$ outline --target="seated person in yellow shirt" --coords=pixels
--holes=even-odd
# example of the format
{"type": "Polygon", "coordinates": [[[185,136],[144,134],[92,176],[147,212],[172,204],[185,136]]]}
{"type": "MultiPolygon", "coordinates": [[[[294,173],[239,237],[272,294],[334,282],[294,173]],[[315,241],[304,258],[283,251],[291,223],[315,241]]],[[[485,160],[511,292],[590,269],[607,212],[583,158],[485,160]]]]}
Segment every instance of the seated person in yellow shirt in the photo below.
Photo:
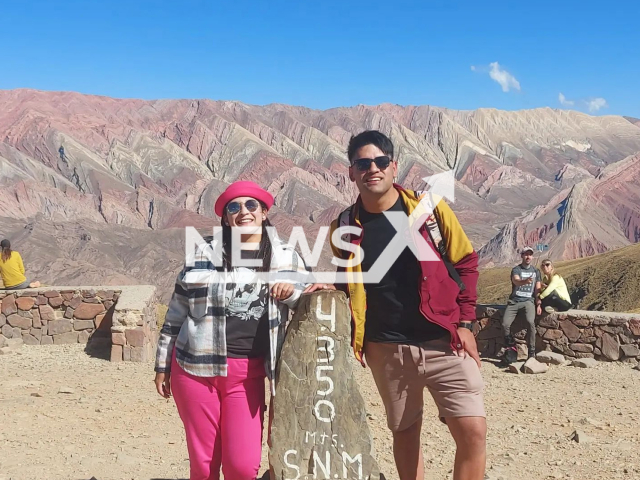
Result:
{"type": "Polygon", "coordinates": [[[557,311],[567,311],[573,307],[571,300],[565,281],[559,274],[555,272],[554,266],[550,260],[544,260],[541,265],[543,277],[542,284],[543,289],[539,296],[542,301],[542,306],[548,314],[557,311]]]}
{"type": "Polygon", "coordinates": [[[25,270],[21,256],[17,251],[12,251],[10,241],[5,239],[0,242],[0,273],[4,286],[4,290],[8,290],[32,288],[36,288],[40,286],[40,282],[29,282],[25,275],[25,270]]]}

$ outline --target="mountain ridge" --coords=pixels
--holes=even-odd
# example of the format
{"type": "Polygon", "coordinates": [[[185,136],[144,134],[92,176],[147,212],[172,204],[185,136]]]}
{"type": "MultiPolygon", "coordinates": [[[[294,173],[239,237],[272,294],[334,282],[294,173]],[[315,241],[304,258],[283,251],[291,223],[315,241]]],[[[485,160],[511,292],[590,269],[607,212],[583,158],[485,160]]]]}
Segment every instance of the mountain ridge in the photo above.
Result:
{"type": "MultiPolygon", "coordinates": [[[[213,201],[231,181],[250,179],[262,184],[277,199],[272,214],[285,235],[296,224],[315,231],[358,197],[354,184],[349,180],[345,149],[351,136],[365,129],[380,129],[394,140],[399,168],[399,182],[410,188],[424,188],[423,178],[452,168],[456,178],[456,202],[452,205],[485,264],[509,263],[523,243],[544,242],[553,243],[551,253],[561,258],[609,249],[638,241],[634,236],[640,217],[635,203],[640,130],[630,120],[616,116],[593,117],[579,112],[546,108],[508,112],[492,109],[458,111],[442,107],[383,104],[373,106],[335,107],[324,111],[275,103],[263,106],[249,105],[237,101],[120,99],[69,92],[46,92],[24,89],[0,92],[0,213],[2,230],[14,221],[41,224],[44,231],[55,231],[55,224],[76,232],[84,223],[102,225],[113,231],[127,231],[134,250],[150,231],[161,237],[189,224],[206,230],[219,222],[213,215],[213,201]],[[592,222],[585,211],[599,211],[612,221],[596,223],[607,236],[604,242],[589,232],[592,222]],[[561,204],[570,206],[562,221],[573,227],[569,236],[554,231],[550,224],[559,225],[561,204]]],[[[142,268],[130,277],[139,283],[155,276],[142,268]]],[[[91,239],[99,245],[115,241],[95,230],[91,239]]],[[[47,280],[55,280],[44,262],[36,274],[47,280]]],[[[38,257],[28,242],[21,248],[38,257]]],[[[95,267],[109,274],[109,266],[95,267]]],[[[327,261],[320,268],[333,268],[327,261]]],[[[108,254],[100,261],[108,264],[108,254]]]]}

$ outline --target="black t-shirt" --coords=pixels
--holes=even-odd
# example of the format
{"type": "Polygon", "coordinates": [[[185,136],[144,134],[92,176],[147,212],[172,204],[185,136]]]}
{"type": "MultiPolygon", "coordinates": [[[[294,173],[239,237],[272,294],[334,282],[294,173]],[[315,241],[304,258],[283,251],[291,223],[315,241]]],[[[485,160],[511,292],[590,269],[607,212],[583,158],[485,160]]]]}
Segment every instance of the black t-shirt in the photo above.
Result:
{"type": "MultiPolygon", "coordinates": [[[[237,267],[231,269],[234,280],[226,284],[225,301],[227,355],[231,358],[248,358],[263,357],[268,354],[269,337],[268,333],[268,284],[258,281],[255,277],[256,269],[248,267],[237,267]]],[[[257,259],[258,251],[242,251],[242,259],[257,259]]]]}
{"type": "MultiPolygon", "coordinates": [[[[429,321],[420,311],[419,283],[422,274],[419,261],[407,246],[378,284],[365,284],[367,308],[366,313],[365,339],[369,341],[403,343],[414,344],[439,338],[448,333],[445,329],[429,321]]],[[[366,212],[362,206],[358,216],[364,230],[361,246],[364,251],[362,270],[368,271],[397,232],[382,213],[376,214],[366,212]]],[[[397,201],[388,211],[406,211],[400,196],[397,201]]]]}

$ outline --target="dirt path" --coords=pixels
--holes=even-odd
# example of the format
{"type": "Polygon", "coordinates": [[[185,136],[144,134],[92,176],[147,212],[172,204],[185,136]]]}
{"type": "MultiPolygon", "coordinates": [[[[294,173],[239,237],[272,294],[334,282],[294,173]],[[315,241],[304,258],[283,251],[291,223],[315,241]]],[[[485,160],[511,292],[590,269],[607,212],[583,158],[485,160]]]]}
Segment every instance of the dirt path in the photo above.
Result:
{"type": "MultiPolygon", "coordinates": [[[[55,479],[168,479],[188,478],[188,461],[182,426],[173,403],[162,399],[154,392],[152,364],[115,364],[87,356],[80,345],[23,347],[19,354],[0,356],[0,480],[55,479]]],[[[600,364],[595,368],[554,367],[544,376],[509,375],[488,362],[483,366],[489,426],[487,479],[631,479],[640,478],[640,460],[637,454],[640,448],[640,372],[620,364],[600,364]],[[568,438],[575,429],[581,430],[593,441],[579,444],[568,438]]],[[[445,427],[437,420],[432,401],[428,397],[422,437],[427,479],[450,479],[454,453],[453,444],[445,427]]],[[[368,371],[359,367],[354,370],[364,398],[369,400],[370,422],[381,467],[389,479],[396,479],[389,433],[384,426],[384,413],[368,371]]]]}

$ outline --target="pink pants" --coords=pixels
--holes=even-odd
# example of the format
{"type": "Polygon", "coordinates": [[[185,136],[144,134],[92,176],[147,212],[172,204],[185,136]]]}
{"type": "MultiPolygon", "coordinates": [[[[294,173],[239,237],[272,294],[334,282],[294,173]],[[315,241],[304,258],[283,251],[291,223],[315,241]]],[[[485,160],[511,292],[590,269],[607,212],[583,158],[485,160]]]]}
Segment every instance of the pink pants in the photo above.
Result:
{"type": "Polygon", "coordinates": [[[184,424],[190,463],[190,480],[219,480],[221,465],[225,480],[251,480],[256,479],[261,462],[262,433],[265,397],[265,373],[263,358],[239,359],[228,358],[228,377],[196,377],[184,371],[177,363],[174,355],[171,372],[171,388],[179,414],[184,424]]]}

